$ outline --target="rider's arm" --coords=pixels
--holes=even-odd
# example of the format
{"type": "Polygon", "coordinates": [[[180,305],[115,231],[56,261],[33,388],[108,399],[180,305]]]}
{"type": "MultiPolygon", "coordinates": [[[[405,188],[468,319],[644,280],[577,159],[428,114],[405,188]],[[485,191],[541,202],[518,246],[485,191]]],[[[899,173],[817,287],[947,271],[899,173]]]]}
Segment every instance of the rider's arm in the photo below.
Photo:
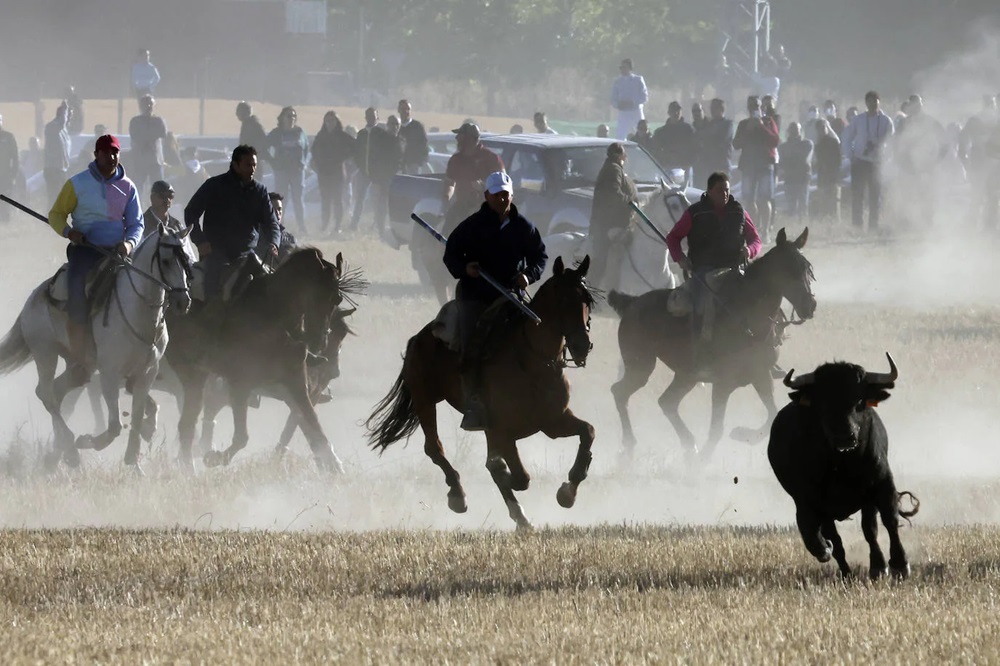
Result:
{"type": "Polygon", "coordinates": [[[758,255],[762,247],[762,243],[757,230],[748,212],[744,211],[744,236],[747,248],[748,259],[753,259],[758,255]]]}
{"type": "Polygon", "coordinates": [[[687,210],[673,227],[666,237],[666,243],[671,257],[675,263],[680,263],[685,257],[681,247],[681,242],[690,232],[692,224],[692,217],[689,209],[687,210]]]}
{"type": "Polygon", "coordinates": [[[75,209],[77,205],[77,198],[74,186],[71,181],[67,180],[52,207],[49,213],[48,220],[51,227],[61,236],[66,237],[70,228],[68,221],[68,217],[75,209]]]}

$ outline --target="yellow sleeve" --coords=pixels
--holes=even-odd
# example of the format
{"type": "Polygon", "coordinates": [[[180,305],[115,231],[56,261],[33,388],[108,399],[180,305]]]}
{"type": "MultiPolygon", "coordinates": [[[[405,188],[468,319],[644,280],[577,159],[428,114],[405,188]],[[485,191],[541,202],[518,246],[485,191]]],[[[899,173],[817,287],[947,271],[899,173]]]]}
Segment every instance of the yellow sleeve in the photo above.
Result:
{"type": "Polygon", "coordinates": [[[48,217],[50,226],[61,236],[65,236],[66,230],[69,225],[67,220],[69,216],[75,209],[77,205],[77,198],[74,187],[71,181],[67,180],[59,194],[49,213],[48,217]]]}

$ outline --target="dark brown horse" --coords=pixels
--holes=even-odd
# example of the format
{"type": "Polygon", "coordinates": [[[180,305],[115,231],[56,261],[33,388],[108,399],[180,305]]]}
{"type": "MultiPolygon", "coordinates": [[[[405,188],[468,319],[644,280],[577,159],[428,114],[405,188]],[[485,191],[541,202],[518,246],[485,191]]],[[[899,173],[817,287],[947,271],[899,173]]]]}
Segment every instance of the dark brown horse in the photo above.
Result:
{"type": "Polygon", "coordinates": [[[192,468],[192,446],[196,421],[203,408],[205,385],[209,375],[218,375],[227,382],[234,421],[234,434],[231,446],[223,451],[206,453],[204,463],[210,466],[226,464],[248,443],[247,419],[248,399],[255,389],[279,385],[290,409],[299,415],[301,425],[320,468],[342,472],[342,467],[319,423],[309,391],[306,361],[326,348],[331,318],[345,295],[360,284],[346,274],[341,254],[337,254],[336,265],[326,261],[318,249],[306,248],[293,252],[272,274],[253,282],[242,295],[221,309],[216,303],[186,317],[178,317],[167,322],[172,337],[165,356],[179,378],[183,389],[183,406],[178,430],[181,442],[180,463],[187,468],[192,468]]]}
{"type": "MultiPolygon", "coordinates": [[[[577,365],[584,365],[590,349],[589,322],[594,298],[584,279],[589,266],[589,256],[575,269],[566,269],[560,257],[555,260],[553,276],[540,286],[530,305],[542,321],[538,325],[512,307],[509,322],[502,336],[487,355],[483,365],[484,399],[488,417],[486,466],[505,501],[511,517],[520,529],[532,527],[513,492],[527,490],[530,478],[521,461],[515,442],[541,431],[551,438],[578,436],[580,440],[577,456],[567,479],[556,494],[559,504],[567,509],[574,504],[578,486],[586,477],[592,457],[593,427],[569,410],[569,384],[563,373],[565,349],[577,365]]],[[[445,400],[461,412],[462,396],[458,354],[435,336],[429,324],[408,341],[402,371],[388,395],[376,406],[367,423],[373,448],[382,450],[414,433],[418,426],[424,431],[424,451],[445,474],[449,508],[458,513],[466,512],[467,506],[460,476],[447,459],[437,431],[436,404],[445,400]]]]}
{"type": "MultiPolygon", "coordinates": [[[[787,299],[801,318],[813,317],[816,302],[811,290],[812,268],[800,251],[807,244],[808,228],[795,241],[788,241],[784,229],[778,233],[776,246],[746,268],[745,275],[731,274],[717,291],[722,304],[716,307],[711,374],[712,378],[712,411],[710,431],[702,455],[709,458],[721,439],[728,399],[736,388],[752,384],[767,411],[767,420],[758,430],[739,428],[733,431],[733,438],[754,442],[762,441],[777,411],[771,370],[777,360],[777,346],[786,324],[780,308],[783,299],[787,299]]],[[[632,455],[636,442],[628,410],[628,401],[633,394],[646,385],[658,359],[674,371],[674,378],[659,399],[660,407],[673,426],[684,448],[695,453],[695,438],[680,417],[679,403],[699,382],[694,362],[692,327],[689,317],[672,316],[668,311],[667,302],[671,290],[654,290],[635,298],[611,291],[607,301],[621,317],[618,333],[619,345],[624,365],[624,377],[611,387],[621,420],[626,455],[632,455]]]]}

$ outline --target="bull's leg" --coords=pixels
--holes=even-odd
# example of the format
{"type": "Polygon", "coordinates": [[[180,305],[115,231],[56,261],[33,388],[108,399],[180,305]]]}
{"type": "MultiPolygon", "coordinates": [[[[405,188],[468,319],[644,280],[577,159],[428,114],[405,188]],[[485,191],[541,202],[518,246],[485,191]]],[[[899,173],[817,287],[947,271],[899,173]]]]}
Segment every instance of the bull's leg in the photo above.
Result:
{"type": "Polygon", "coordinates": [[[821,526],[822,535],[832,544],[832,553],[833,557],[837,563],[842,576],[850,579],[853,575],[846,559],[846,554],[843,543],[833,519],[827,519],[821,526]]]}
{"type": "Polygon", "coordinates": [[[569,437],[575,435],[579,437],[579,445],[577,455],[573,465],[570,470],[567,482],[563,483],[557,494],[557,501],[563,508],[569,508],[574,505],[578,487],[587,476],[592,459],[592,445],[595,438],[595,431],[592,425],[574,415],[572,411],[567,409],[555,424],[542,430],[549,438],[569,437]]]}
{"type": "Polygon", "coordinates": [[[633,394],[646,385],[655,367],[657,357],[651,354],[623,354],[624,374],[622,378],[613,384],[611,389],[619,415],[622,428],[622,439],[626,456],[633,455],[636,444],[636,439],[628,409],[628,403],[633,394]]]}
{"type": "Polygon", "coordinates": [[[534,527],[526,517],[521,506],[513,492],[512,483],[512,476],[507,464],[505,454],[509,455],[508,450],[516,445],[514,440],[487,429],[486,433],[487,437],[488,449],[486,466],[490,473],[505,502],[510,516],[515,522],[519,530],[529,530],[534,527]]]}
{"type": "Polygon", "coordinates": [[[870,559],[869,576],[873,581],[885,575],[886,571],[886,562],[882,551],[878,543],[877,507],[873,504],[865,504],[862,508],[862,528],[865,539],[869,546],[870,552],[870,559]]]}
{"type": "Polygon", "coordinates": [[[774,395],[774,380],[768,375],[762,375],[754,380],[752,384],[767,412],[766,420],[760,428],[754,429],[739,427],[734,428],[730,434],[733,439],[751,444],[757,444],[767,438],[771,425],[777,413],[774,395]]]}
{"type": "Polygon", "coordinates": [[[817,512],[810,507],[796,504],[796,522],[806,548],[818,561],[824,563],[830,560],[832,553],[832,544],[823,537],[821,533],[822,519],[817,512]]]}
{"type": "Polygon", "coordinates": [[[735,388],[731,383],[717,382],[712,384],[711,415],[711,422],[708,437],[702,452],[702,456],[704,460],[710,459],[722,437],[726,411],[729,399],[735,388]]]}
{"type": "Polygon", "coordinates": [[[898,495],[893,483],[889,482],[880,489],[878,497],[878,509],[883,525],[886,529],[890,540],[889,559],[889,569],[892,575],[899,578],[907,578],[910,573],[910,567],[899,533],[898,495]]]}
{"type": "MultiPolygon", "coordinates": [[[[119,399],[121,390],[119,378],[113,372],[101,372],[99,375],[102,393],[107,407],[108,417],[108,428],[98,436],[88,435],[80,435],[76,441],[76,448],[102,450],[106,448],[116,439],[123,429],[121,418],[119,399]]],[[[144,405],[140,404],[140,409],[144,411],[144,405]]]]}
{"type": "Polygon", "coordinates": [[[697,385],[697,380],[692,376],[680,374],[675,374],[674,378],[660,397],[658,402],[663,412],[674,427],[683,448],[688,451],[695,452],[695,437],[680,417],[679,410],[680,401],[697,385]]]}

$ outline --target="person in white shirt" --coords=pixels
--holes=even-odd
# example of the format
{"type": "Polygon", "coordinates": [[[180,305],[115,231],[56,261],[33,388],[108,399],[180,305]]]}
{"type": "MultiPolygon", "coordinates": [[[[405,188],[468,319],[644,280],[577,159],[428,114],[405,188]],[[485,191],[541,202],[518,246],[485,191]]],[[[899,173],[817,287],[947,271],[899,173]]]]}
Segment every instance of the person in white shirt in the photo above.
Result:
{"type": "Polygon", "coordinates": [[[620,69],[621,74],[614,82],[611,94],[611,104],[618,112],[616,131],[616,139],[623,142],[629,133],[635,131],[638,121],[644,118],[643,106],[648,100],[648,91],[643,77],[633,73],[633,62],[627,58],[621,62],[620,69]]]}
{"type": "Polygon", "coordinates": [[[157,69],[150,59],[150,52],[142,48],[138,53],[138,59],[132,66],[132,82],[135,94],[138,100],[147,95],[153,95],[156,87],[160,81],[160,75],[157,69]]]}
{"type": "Polygon", "coordinates": [[[543,112],[539,111],[534,113],[533,118],[533,124],[537,133],[544,134],[557,134],[557,132],[548,125],[546,114],[543,112]]]}
{"type": "Polygon", "coordinates": [[[874,230],[878,228],[881,205],[881,177],[880,168],[884,155],[885,144],[894,133],[894,123],[880,108],[880,99],[877,92],[869,91],[865,97],[867,112],[856,115],[846,129],[842,138],[842,147],[845,158],[850,161],[853,223],[855,227],[860,228],[864,226],[864,192],[868,190],[869,218],[869,229],[874,230]]]}

